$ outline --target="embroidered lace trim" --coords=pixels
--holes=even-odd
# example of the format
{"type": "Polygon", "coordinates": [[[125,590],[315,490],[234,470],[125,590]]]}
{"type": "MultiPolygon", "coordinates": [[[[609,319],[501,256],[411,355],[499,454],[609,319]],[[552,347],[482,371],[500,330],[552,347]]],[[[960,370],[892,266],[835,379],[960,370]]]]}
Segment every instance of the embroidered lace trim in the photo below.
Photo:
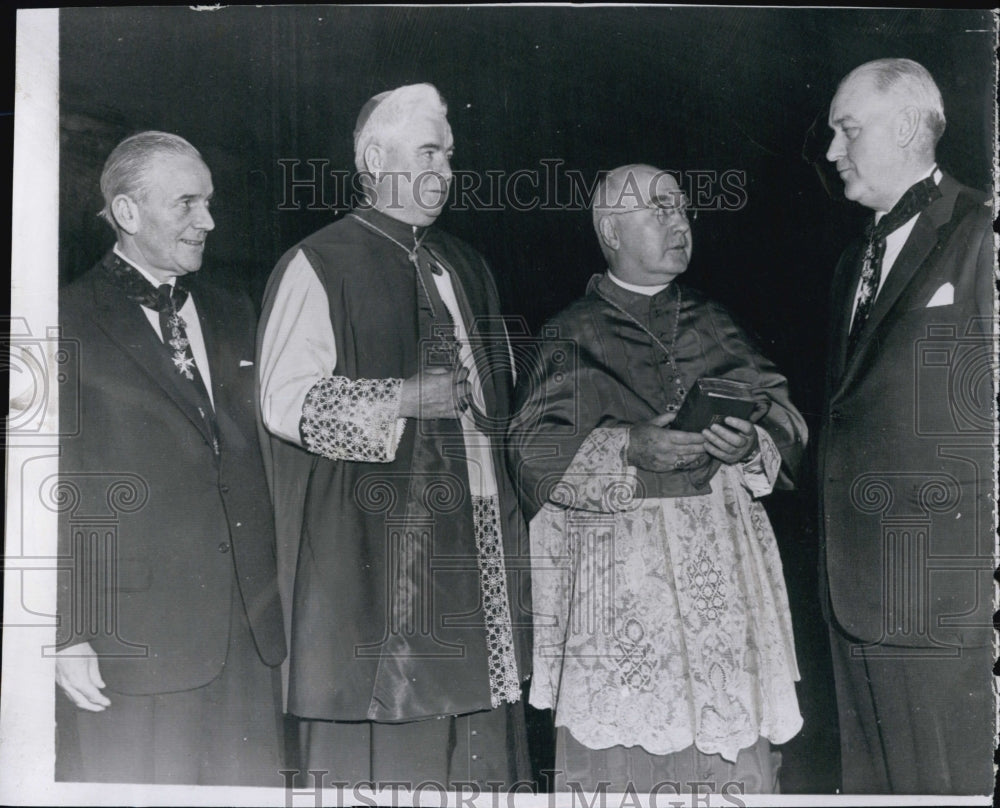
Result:
{"type": "Polygon", "coordinates": [[[368,462],[391,462],[406,420],[398,417],[398,394],[401,383],[400,379],[361,379],[353,380],[340,376],[331,376],[316,383],[309,391],[304,400],[300,431],[304,447],[329,459],[368,462]]]}
{"type": "Polygon", "coordinates": [[[494,709],[504,702],[514,703],[520,699],[520,686],[513,646],[512,624],[506,582],[506,575],[501,540],[498,500],[496,496],[483,497],[472,496],[473,520],[475,534],[487,633],[491,702],[494,709]]]}
{"type": "Polygon", "coordinates": [[[729,761],[763,735],[774,743],[787,742],[802,726],[794,683],[799,678],[786,591],[776,540],[762,505],[750,497],[741,468],[722,466],[708,495],[634,500],[628,509],[600,512],[594,506],[609,499],[602,491],[583,486],[588,477],[608,485],[619,484],[625,468],[620,442],[611,429],[582,445],[564,476],[575,496],[573,509],[546,504],[530,524],[534,629],[534,657],[530,704],[555,710],[555,724],[566,727],[580,743],[594,749],[638,744],[653,755],[671,754],[693,744],[705,754],[719,753],[729,761]]]}
{"type": "Polygon", "coordinates": [[[639,503],[634,499],[637,480],[634,468],[627,466],[625,461],[628,445],[628,429],[621,427],[608,428],[595,428],[582,443],[569,467],[558,482],[552,488],[548,495],[551,502],[562,507],[577,510],[611,513],[635,508],[639,503]],[[615,463],[607,463],[606,458],[615,458],[615,463]]]}

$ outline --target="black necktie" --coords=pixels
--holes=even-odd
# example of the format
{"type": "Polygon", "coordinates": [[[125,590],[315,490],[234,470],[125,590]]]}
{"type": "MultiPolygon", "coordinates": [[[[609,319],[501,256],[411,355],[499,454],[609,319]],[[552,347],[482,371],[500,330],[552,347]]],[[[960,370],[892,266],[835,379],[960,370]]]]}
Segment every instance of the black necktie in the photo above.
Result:
{"type": "Polygon", "coordinates": [[[876,223],[870,223],[867,229],[868,241],[863,260],[863,264],[857,299],[857,304],[848,341],[847,356],[851,356],[856,348],[861,331],[871,312],[879,285],[882,263],[886,247],[886,237],[920,213],[942,194],[932,175],[910,187],[889,212],[876,223]]]}
{"type": "Polygon", "coordinates": [[[178,312],[190,295],[182,277],[177,278],[173,287],[165,283],[156,288],[133,267],[116,255],[109,266],[113,281],[122,289],[128,299],[158,313],[162,341],[165,348],[169,349],[174,366],[180,374],[191,382],[190,391],[197,408],[213,437],[213,448],[218,455],[218,441],[214,410],[203,379],[197,368],[186,332],[186,324],[178,312]]]}

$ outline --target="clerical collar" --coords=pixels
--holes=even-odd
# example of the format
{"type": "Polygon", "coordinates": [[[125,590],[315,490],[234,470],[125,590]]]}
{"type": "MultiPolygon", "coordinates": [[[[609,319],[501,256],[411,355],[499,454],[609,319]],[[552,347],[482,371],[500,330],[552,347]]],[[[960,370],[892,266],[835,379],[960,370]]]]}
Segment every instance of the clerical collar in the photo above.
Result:
{"type": "Polygon", "coordinates": [[[119,258],[139,272],[156,289],[164,283],[174,286],[176,282],[176,276],[171,276],[164,281],[159,280],[154,277],[146,270],[124,255],[120,249],[117,242],[112,250],[119,258]]]}
{"type": "Polygon", "coordinates": [[[609,268],[607,275],[615,284],[622,288],[649,297],[654,296],[668,287],[670,283],[652,286],[641,286],[625,282],[614,275],[609,268]]]}
{"type": "MultiPolygon", "coordinates": [[[[935,185],[939,185],[942,180],[942,173],[936,164],[935,164],[926,172],[915,180],[914,184],[915,184],[933,175],[935,185]]],[[[876,211],[874,219],[876,225],[889,211],[876,211]]]]}

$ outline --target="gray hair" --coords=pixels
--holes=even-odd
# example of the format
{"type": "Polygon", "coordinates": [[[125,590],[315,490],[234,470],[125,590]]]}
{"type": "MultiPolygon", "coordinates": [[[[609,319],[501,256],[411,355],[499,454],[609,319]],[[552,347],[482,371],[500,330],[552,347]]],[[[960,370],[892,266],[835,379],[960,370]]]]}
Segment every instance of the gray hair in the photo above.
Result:
{"type": "Polygon", "coordinates": [[[111,204],[116,197],[123,194],[139,200],[144,199],[148,191],[146,184],[146,173],[149,165],[155,157],[161,154],[174,154],[202,159],[199,151],[181,136],[159,131],[145,131],[130,136],[117,145],[106,160],[100,179],[100,184],[104,205],[98,215],[117,230],[117,225],[111,211],[111,204]]]}
{"type": "Polygon", "coordinates": [[[856,68],[841,82],[842,86],[850,79],[862,76],[870,78],[875,89],[882,93],[895,93],[918,108],[926,131],[924,148],[932,150],[944,132],[946,121],[941,93],[930,73],[921,65],[913,60],[902,58],[885,58],[863,64],[856,68]]]}
{"type": "Polygon", "coordinates": [[[432,84],[423,83],[403,86],[374,96],[363,106],[358,118],[354,133],[354,145],[355,165],[358,172],[366,171],[364,152],[373,143],[384,146],[389,138],[400,128],[408,122],[416,110],[425,108],[434,113],[447,115],[447,106],[437,89],[432,84]]]}

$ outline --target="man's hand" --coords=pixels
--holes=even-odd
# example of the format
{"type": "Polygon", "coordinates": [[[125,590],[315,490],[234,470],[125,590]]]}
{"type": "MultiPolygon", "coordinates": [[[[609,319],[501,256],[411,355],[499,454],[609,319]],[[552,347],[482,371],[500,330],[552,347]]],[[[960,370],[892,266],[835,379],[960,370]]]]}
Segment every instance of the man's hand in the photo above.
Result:
{"type": "Polygon", "coordinates": [[[85,710],[99,712],[110,706],[111,702],[100,690],[105,684],[100,674],[98,658],[89,643],[83,642],[57,652],[55,677],[57,683],[75,705],[85,710]]]}
{"type": "Polygon", "coordinates": [[[672,430],[664,428],[676,418],[676,413],[669,413],[629,428],[629,443],[627,457],[629,464],[649,471],[660,472],[694,468],[708,462],[705,439],[702,434],[672,430]]]}
{"type": "Polygon", "coordinates": [[[729,465],[741,462],[746,459],[757,449],[758,441],[756,430],[750,421],[731,416],[727,416],[725,420],[726,427],[720,424],[714,424],[700,433],[705,438],[705,446],[707,453],[729,465]]]}
{"type": "Polygon", "coordinates": [[[455,371],[444,368],[429,368],[402,381],[400,392],[400,416],[422,419],[433,419],[438,418],[453,419],[458,418],[461,410],[468,406],[471,396],[471,386],[468,380],[468,370],[463,367],[455,371]]]}

